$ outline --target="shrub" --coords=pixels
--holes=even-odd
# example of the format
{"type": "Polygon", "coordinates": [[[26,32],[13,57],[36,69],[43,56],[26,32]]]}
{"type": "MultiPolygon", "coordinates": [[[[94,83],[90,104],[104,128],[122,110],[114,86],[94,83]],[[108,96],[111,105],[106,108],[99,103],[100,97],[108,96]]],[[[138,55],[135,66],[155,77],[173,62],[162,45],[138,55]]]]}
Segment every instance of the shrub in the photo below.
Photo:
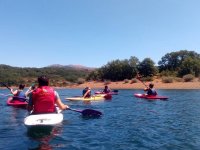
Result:
{"type": "Polygon", "coordinates": [[[79,84],[83,84],[85,81],[86,80],[82,78],[78,78],[77,83],[79,84]]]}
{"type": "Polygon", "coordinates": [[[129,83],[129,81],[130,80],[126,79],[125,78],[124,83],[129,83]]]}
{"type": "Polygon", "coordinates": [[[137,79],[135,78],[131,79],[131,83],[130,81],[131,84],[136,83],[137,83],[137,79]]]}
{"type": "Polygon", "coordinates": [[[111,83],[111,81],[110,80],[106,80],[105,82],[104,80],[104,85],[107,85],[111,83]]]}
{"type": "Polygon", "coordinates": [[[162,80],[163,83],[173,83],[173,77],[163,77],[162,80]]]}
{"type": "Polygon", "coordinates": [[[188,75],[184,75],[183,78],[184,81],[187,82],[193,81],[194,77],[192,74],[186,74],[188,75]]]}
{"type": "Polygon", "coordinates": [[[173,79],[177,82],[183,82],[183,80],[184,79],[180,78],[177,77],[173,79]]]}

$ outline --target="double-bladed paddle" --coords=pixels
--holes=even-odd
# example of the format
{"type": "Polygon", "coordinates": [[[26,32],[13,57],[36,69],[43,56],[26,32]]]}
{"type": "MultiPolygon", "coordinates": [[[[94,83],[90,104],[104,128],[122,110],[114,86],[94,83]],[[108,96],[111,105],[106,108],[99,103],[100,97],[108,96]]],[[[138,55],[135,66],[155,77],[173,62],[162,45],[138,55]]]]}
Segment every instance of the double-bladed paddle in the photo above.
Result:
{"type": "Polygon", "coordinates": [[[91,109],[79,110],[74,109],[70,108],[67,109],[69,110],[81,113],[83,116],[88,117],[99,117],[103,114],[99,111],[91,109]]]}
{"type": "Polygon", "coordinates": [[[8,89],[10,90],[12,89],[5,84],[6,83],[1,82],[0,83],[8,89]]]}
{"type": "Polygon", "coordinates": [[[143,82],[143,85],[147,88],[149,87],[140,79],[140,75],[135,68],[133,68],[137,75],[136,79],[138,79],[142,84],[143,82]]]}

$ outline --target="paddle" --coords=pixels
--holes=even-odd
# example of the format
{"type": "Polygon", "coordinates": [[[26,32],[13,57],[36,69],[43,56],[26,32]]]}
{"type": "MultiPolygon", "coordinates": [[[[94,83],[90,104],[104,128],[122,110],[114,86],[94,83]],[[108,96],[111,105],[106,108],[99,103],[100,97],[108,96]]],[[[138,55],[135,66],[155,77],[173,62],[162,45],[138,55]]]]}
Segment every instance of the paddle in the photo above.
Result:
{"type": "Polygon", "coordinates": [[[143,82],[144,87],[145,85],[147,89],[148,87],[138,76],[137,78],[142,84],[143,82]]]}
{"type": "Polygon", "coordinates": [[[117,94],[118,90],[112,90],[112,92],[116,92],[117,94]]]}
{"type": "Polygon", "coordinates": [[[103,114],[99,111],[91,109],[79,110],[74,109],[70,108],[67,109],[69,110],[81,113],[83,116],[88,117],[99,117],[103,114]]]}
{"type": "Polygon", "coordinates": [[[0,93],[0,96],[5,96],[5,97],[9,96],[13,96],[13,94],[6,94],[0,93]]]}
{"type": "Polygon", "coordinates": [[[5,83],[1,82],[0,81],[1,84],[5,86],[5,87],[11,91],[11,88],[6,85],[5,83]]]}
{"type": "Polygon", "coordinates": [[[149,87],[140,79],[140,75],[139,74],[135,68],[133,68],[137,75],[136,79],[138,79],[142,84],[143,82],[143,85],[147,88],[149,87]]]}

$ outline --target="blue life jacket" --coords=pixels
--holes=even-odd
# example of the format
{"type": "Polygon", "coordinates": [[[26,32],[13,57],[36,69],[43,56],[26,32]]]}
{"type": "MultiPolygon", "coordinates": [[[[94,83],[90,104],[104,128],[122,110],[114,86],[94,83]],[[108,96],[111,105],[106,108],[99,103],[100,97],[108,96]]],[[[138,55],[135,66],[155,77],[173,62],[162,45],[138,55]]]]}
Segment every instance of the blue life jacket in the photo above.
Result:
{"type": "Polygon", "coordinates": [[[147,94],[150,95],[157,95],[157,93],[155,89],[148,89],[147,94]]]}
{"type": "MultiPolygon", "coordinates": [[[[88,90],[89,89],[84,89],[82,92],[83,97],[84,95],[88,90]]],[[[87,97],[91,97],[91,91],[85,96],[87,97]]]]}
{"type": "Polygon", "coordinates": [[[17,95],[13,96],[13,100],[15,100],[24,101],[22,102],[26,101],[26,96],[24,92],[22,91],[18,91],[17,95]]]}

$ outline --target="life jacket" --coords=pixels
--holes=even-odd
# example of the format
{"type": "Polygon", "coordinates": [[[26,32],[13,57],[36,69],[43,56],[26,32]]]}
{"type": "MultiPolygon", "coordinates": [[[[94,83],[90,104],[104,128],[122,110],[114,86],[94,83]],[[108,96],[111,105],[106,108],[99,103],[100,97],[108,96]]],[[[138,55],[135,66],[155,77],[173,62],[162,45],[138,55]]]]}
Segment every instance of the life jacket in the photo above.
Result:
{"type": "Polygon", "coordinates": [[[149,89],[147,92],[148,95],[157,95],[157,93],[155,89],[149,89]]]}
{"type": "Polygon", "coordinates": [[[48,86],[40,86],[42,87],[38,87],[36,90],[35,89],[32,93],[33,112],[34,113],[36,114],[41,113],[51,113],[55,112],[55,94],[53,88],[52,88],[48,86]]]}
{"type": "Polygon", "coordinates": [[[17,94],[13,96],[13,100],[26,101],[26,97],[25,93],[21,90],[18,90],[17,94]]]}
{"type": "MultiPolygon", "coordinates": [[[[85,94],[85,93],[89,90],[85,89],[84,89],[82,93],[83,97],[85,94]]],[[[91,91],[84,97],[88,97],[86,98],[91,97],[91,91]]]]}
{"type": "Polygon", "coordinates": [[[109,93],[111,91],[109,89],[105,89],[104,88],[103,93],[109,93]]]}

